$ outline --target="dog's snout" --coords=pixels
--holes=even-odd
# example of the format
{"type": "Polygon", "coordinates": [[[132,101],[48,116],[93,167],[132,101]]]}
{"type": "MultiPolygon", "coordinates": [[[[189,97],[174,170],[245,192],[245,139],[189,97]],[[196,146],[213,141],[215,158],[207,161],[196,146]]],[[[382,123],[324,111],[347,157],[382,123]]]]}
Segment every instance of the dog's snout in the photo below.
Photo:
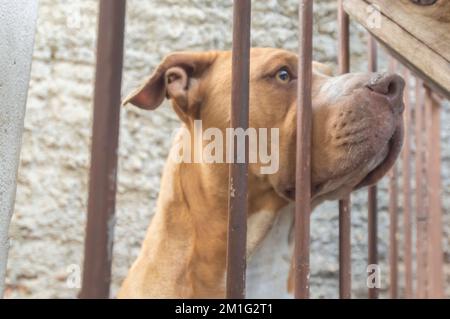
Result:
{"type": "Polygon", "coordinates": [[[377,74],[372,77],[367,85],[369,89],[379,94],[386,96],[390,103],[393,108],[398,112],[402,112],[403,108],[403,92],[405,85],[403,78],[396,74],[392,73],[384,73],[382,74],[377,74]]]}

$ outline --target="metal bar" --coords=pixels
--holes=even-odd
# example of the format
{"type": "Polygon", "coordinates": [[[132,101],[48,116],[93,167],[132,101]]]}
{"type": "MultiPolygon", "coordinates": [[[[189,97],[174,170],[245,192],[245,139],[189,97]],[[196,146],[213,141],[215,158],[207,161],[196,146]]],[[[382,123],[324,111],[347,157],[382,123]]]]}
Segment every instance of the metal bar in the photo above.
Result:
{"type": "MultiPolygon", "coordinates": [[[[378,189],[376,185],[369,187],[368,192],[368,265],[378,265],[378,240],[377,236],[378,232],[377,209],[377,193],[378,189]]],[[[375,287],[371,288],[369,286],[368,291],[368,295],[369,299],[377,299],[379,295],[379,288],[375,287]]]]}
{"type": "Polygon", "coordinates": [[[311,208],[310,204],[311,198],[311,157],[312,111],[311,91],[312,79],[312,49],[313,45],[312,41],[313,25],[313,0],[299,0],[299,47],[298,70],[297,130],[296,161],[296,192],[295,215],[295,242],[294,261],[295,287],[294,285],[295,298],[309,298],[310,252],[310,218],[311,208]]]}
{"type": "Polygon", "coordinates": [[[349,36],[349,18],[348,14],[344,11],[343,4],[343,0],[339,0],[338,9],[338,45],[339,49],[338,60],[339,74],[349,73],[350,67],[350,60],[349,53],[350,49],[349,36]]]}
{"type": "Polygon", "coordinates": [[[369,33],[368,48],[368,68],[369,72],[377,72],[378,68],[378,60],[377,43],[374,37],[372,37],[369,33]]]}
{"type": "Polygon", "coordinates": [[[350,230],[351,230],[350,197],[347,199],[339,201],[339,263],[340,267],[339,276],[339,295],[341,299],[351,299],[351,243],[350,230]]]}
{"type": "MultiPolygon", "coordinates": [[[[398,298],[398,245],[397,241],[398,219],[398,188],[397,181],[398,177],[397,168],[397,164],[394,164],[389,175],[389,209],[390,221],[389,232],[390,246],[389,253],[390,275],[390,296],[393,300],[398,298]]],[[[394,73],[397,69],[397,62],[390,56],[389,63],[389,70],[394,73]]]]}
{"type": "MultiPolygon", "coordinates": [[[[339,266],[339,276],[340,298],[346,299],[351,297],[351,218],[350,195],[348,197],[339,201],[339,266]]],[[[338,24],[339,28],[338,37],[339,53],[338,57],[339,71],[340,74],[348,73],[350,69],[350,63],[349,52],[350,48],[349,39],[349,17],[343,8],[343,0],[339,0],[338,13],[338,24]]]]}
{"type": "Polygon", "coordinates": [[[423,83],[420,79],[416,77],[415,98],[415,130],[416,152],[416,269],[417,276],[416,297],[419,298],[426,298],[426,251],[425,247],[427,228],[427,215],[425,210],[424,197],[425,193],[424,186],[424,140],[423,136],[424,128],[424,118],[423,83]]]}
{"type": "Polygon", "coordinates": [[[432,263],[430,249],[433,249],[430,244],[432,228],[431,230],[430,197],[430,169],[431,161],[430,147],[428,144],[430,143],[431,127],[431,108],[432,110],[430,94],[431,96],[431,89],[428,84],[424,84],[424,111],[423,115],[424,129],[423,133],[424,168],[423,175],[424,183],[423,194],[424,198],[423,215],[423,229],[424,233],[422,234],[423,246],[423,262],[425,265],[423,277],[424,275],[425,287],[424,298],[430,298],[430,281],[431,275],[430,270],[432,266],[430,263],[432,263]]]}
{"type": "MultiPolygon", "coordinates": [[[[237,149],[237,143],[234,143],[234,150],[235,162],[230,164],[229,183],[229,209],[228,229],[226,298],[239,299],[245,298],[246,251],[247,221],[247,217],[248,205],[247,201],[248,181],[248,140],[246,140],[245,147],[245,163],[237,163],[236,159],[238,151],[243,151],[237,149]]],[[[247,131],[249,123],[249,81],[250,47],[251,9],[251,0],[234,0],[233,37],[232,62],[232,90],[231,123],[231,128],[242,128],[247,131]]]]}
{"type": "Polygon", "coordinates": [[[8,254],[10,243],[8,233],[10,221],[13,214],[16,189],[16,184],[25,114],[27,95],[29,83],[38,8],[38,0],[18,0],[14,1],[0,1],[0,18],[1,22],[0,35],[0,152],[0,298],[3,297],[8,254]]]}
{"type": "Polygon", "coordinates": [[[441,107],[438,99],[428,87],[425,92],[426,106],[429,110],[427,113],[427,121],[429,124],[427,131],[427,135],[428,141],[427,145],[428,163],[428,173],[427,184],[429,216],[429,230],[428,253],[428,275],[429,285],[428,290],[430,298],[444,298],[443,252],[442,241],[443,230],[442,225],[442,192],[441,169],[440,132],[440,113],[441,107]]]}
{"type": "Polygon", "coordinates": [[[111,1],[107,0],[101,0],[99,7],[99,20],[97,50],[97,61],[95,85],[92,144],[88,207],[88,217],[86,231],[84,265],[82,287],[79,298],[108,298],[110,291],[112,253],[115,218],[115,198],[116,192],[117,158],[120,112],[121,89],[124,31],[126,0],[111,1]]]}
{"type": "Polygon", "coordinates": [[[398,299],[398,253],[397,234],[398,222],[397,217],[398,211],[398,199],[397,180],[398,176],[397,171],[397,165],[395,164],[392,169],[390,173],[389,194],[390,195],[389,202],[390,225],[389,228],[390,248],[389,252],[390,274],[390,297],[393,299],[398,299]]]}
{"type": "MultiPolygon", "coordinates": [[[[377,209],[377,185],[369,186],[368,193],[368,265],[378,265],[378,240],[377,236],[378,232],[377,209]]],[[[377,61],[377,44],[374,38],[369,35],[368,48],[368,66],[369,72],[376,72],[378,68],[377,61]]],[[[368,291],[368,295],[369,299],[377,299],[379,294],[379,289],[376,287],[370,288],[369,286],[368,291]]]]}
{"type": "Polygon", "coordinates": [[[409,80],[410,81],[408,69],[404,68],[403,76],[406,83],[404,93],[404,103],[405,107],[404,114],[404,128],[405,132],[404,137],[404,143],[402,157],[403,194],[403,209],[404,241],[404,248],[405,290],[404,294],[405,298],[409,299],[413,297],[412,268],[412,237],[411,192],[411,168],[410,159],[411,161],[410,137],[412,133],[411,126],[410,88],[409,80]]]}

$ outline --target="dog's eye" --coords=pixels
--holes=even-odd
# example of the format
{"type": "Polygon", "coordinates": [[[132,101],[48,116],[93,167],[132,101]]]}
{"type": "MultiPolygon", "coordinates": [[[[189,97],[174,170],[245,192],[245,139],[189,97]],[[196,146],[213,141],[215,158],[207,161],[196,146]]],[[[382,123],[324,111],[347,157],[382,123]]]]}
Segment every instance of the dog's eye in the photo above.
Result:
{"type": "Polygon", "coordinates": [[[276,79],[282,83],[288,83],[290,81],[291,77],[288,71],[284,68],[283,68],[279,70],[276,75],[276,79]]]}

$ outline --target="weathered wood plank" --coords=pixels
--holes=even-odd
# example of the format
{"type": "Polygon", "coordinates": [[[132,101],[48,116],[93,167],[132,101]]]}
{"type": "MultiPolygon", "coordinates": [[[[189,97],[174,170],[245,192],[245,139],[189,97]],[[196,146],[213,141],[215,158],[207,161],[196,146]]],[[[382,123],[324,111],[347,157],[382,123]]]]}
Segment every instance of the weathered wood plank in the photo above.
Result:
{"type": "Polygon", "coordinates": [[[395,57],[399,59],[416,73],[431,87],[450,99],[450,65],[449,61],[445,59],[443,55],[439,54],[432,49],[390,18],[383,12],[381,7],[374,7],[370,10],[368,10],[372,0],[344,0],[344,8],[349,15],[368,30],[373,36],[388,48],[395,57]],[[379,15],[380,22],[374,27],[371,24],[375,13],[379,15]],[[377,8],[381,10],[374,13],[377,8]]]}
{"type": "Polygon", "coordinates": [[[393,0],[366,0],[371,4],[379,6],[382,13],[400,26],[417,39],[422,42],[432,50],[440,55],[450,63],[450,1],[446,0],[442,1],[438,1],[435,5],[429,6],[419,6],[413,3],[409,0],[391,1],[393,0]]]}

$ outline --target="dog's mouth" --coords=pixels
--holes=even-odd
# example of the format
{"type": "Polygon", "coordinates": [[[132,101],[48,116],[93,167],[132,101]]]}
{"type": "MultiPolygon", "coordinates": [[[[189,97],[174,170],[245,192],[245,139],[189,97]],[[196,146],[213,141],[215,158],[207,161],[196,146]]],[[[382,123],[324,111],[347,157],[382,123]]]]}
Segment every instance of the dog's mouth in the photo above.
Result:
{"type": "Polygon", "coordinates": [[[403,141],[403,135],[404,133],[402,124],[398,124],[391,138],[388,142],[388,152],[384,160],[362,179],[352,190],[356,190],[364,187],[373,185],[379,181],[391,168],[394,164],[397,158],[400,153],[403,141]]]}
{"type": "MultiPolygon", "coordinates": [[[[373,169],[358,183],[352,189],[352,191],[368,186],[373,185],[379,181],[390,169],[394,164],[397,158],[400,153],[403,141],[403,127],[401,123],[397,125],[395,130],[392,136],[387,143],[387,153],[378,165],[373,169]]],[[[311,186],[311,197],[312,199],[319,195],[322,196],[323,188],[326,183],[311,186]]],[[[295,187],[291,187],[283,191],[282,196],[291,201],[295,201],[295,187]]]]}

